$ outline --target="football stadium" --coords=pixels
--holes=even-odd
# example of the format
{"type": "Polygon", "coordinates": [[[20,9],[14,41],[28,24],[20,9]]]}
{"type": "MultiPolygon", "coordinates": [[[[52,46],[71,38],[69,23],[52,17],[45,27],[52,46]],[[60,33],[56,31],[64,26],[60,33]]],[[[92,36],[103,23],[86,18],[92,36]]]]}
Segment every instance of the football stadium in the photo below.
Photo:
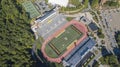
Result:
{"type": "Polygon", "coordinates": [[[58,63],[62,62],[63,59],[68,55],[69,55],[69,54],[73,49],[79,45],[79,43],[81,43],[86,37],[87,39],[87,29],[84,24],[78,22],[74,20],[71,21],[67,23],[57,31],[45,40],[43,44],[42,43],[42,47],[41,50],[45,58],[49,61],[54,62],[58,62],[58,63]]]}
{"type": "Polygon", "coordinates": [[[52,50],[49,50],[47,48],[45,50],[47,54],[49,55],[50,57],[57,57],[64,53],[67,49],[70,49],[74,45],[74,43],[76,43],[78,39],[79,41],[80,37],[82,37],[82,32],[80,32],[77,28],[72,25],[66,28],[65,30],[62,31],[57,36],[55,36],[55,38],[52,39],[48,44],[47,46],[48,48],[51,47],[52,48],[52,50]],[[54,50],[55,51],[55,54],[51,54],[53,52],[52,50],[54,50]],[[52,56],[53,55],[53,56],[52,56]],[[55,55],[55,56],[54,56],[55,55]]]}

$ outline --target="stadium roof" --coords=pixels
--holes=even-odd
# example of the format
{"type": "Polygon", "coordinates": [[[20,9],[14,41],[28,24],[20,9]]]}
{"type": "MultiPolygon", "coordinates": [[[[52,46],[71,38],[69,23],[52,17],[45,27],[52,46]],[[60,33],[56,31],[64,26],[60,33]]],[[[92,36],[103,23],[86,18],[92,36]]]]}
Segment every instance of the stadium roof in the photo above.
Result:
{"type": "Polygon", "coordinates": [[[48,0],[48,3],[50,3],[54,5],[57,5],[55,4],[65,7],[67,7],[69,0],[48,0]]]}
{"type": "Polygon", "coordinates": [[[83,55],[87,55],[85,54],[90,52],[88,51],[97,43],[94,41],[95,40],[89,37],[87,38],[82,42],[71,52],[70,53],[69,55],[64,58],[64,59],[67,63],[71,65],[71,67],[76,67],[79,63],[80,65],[82,61],[83,62],[82,58],[83,60],[83,57],[86,57],[83,55]]]}
{"type": "Polygon", "coordinates": [[[37,18],[36,22],[40,22],[44,20],[53,14],[57,12],[53,10],[50,11],[45,13],[47,14],[44,15],[44,16],[37,18]]]}

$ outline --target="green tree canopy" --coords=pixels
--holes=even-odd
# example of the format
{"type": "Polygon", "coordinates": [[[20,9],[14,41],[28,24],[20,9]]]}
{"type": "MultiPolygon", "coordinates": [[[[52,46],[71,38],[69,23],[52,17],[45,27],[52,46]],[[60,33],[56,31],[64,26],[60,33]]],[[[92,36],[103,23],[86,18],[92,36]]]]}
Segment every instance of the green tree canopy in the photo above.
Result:
{"type": "Polygon", "coordinates": [[[19,3],[16,2],[16,0],[0,0],[0,67],[13,66],[17,66],[19,67],[25,65],[23,66],[27,66],[31,65],[32,62],[30,53],[32,44],[33,40],[34,42],[33,35],[31,32],[29,21],[30,23],[30,21],[27,15],[19,3]]]}
{"type": "Polygon", "coordinates": [[[106,64],[111,66],[109,67],[116,67],[114,66],[119,67],[120,65],[120,64],[119,64],[116,56],[114,55],[110,55],[102,57],[98,60],[100,60],[101,64],[106,64]]]}

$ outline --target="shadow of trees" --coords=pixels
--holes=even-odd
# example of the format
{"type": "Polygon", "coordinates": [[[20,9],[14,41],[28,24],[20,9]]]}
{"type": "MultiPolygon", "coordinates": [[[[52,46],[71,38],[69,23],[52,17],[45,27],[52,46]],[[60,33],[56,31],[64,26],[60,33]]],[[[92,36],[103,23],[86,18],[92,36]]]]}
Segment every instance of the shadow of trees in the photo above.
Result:
{"type": "Polygon", "coordinates": [[[101,52],[102,56],[104,56],[112,54],[111,52],[107,50],[105,46],[102,46],[101,52]]]}
{"type": "Polygon", "coordinates": [[[34,67],[56,67],[55,63],[48,62],[43,56],[41,51],[38,49],[37,50],[38,54],[41,59],[43,62],[42,62],[38,59],[36,55],[33,57],[34,61],[33,65],[31,66],[34,67]]]}
{"type": "Polygon", "coordinates": [[[92,67],[99,67],[99,65],[98,61],[94,60],[93,65],[92,63],[92,67]]]}
{"type": "Polygon", "coordinates": [[[115,37],[117,44],[118,42],[118,46],[120,49],[120,31],[116,31],[118,32],[115,32],[115,37]]]}
{"type": "Polygon", "coordinates": [[[40,61],[37,57],[36,55],[34,58],[34,62],[32,67],[62,67],[62,64],[54,63],[47,61],[44,57],[42,53],[38,48],[37,51],[40,58],[42,61],[40,61]]]}

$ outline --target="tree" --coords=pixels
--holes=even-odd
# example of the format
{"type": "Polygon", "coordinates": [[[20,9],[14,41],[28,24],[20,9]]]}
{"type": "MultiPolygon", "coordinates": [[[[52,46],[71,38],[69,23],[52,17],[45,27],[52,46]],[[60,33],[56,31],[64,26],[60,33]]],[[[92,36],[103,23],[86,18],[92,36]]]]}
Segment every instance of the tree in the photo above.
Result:
{"type": "Polygon", "coordinates": [[[119,1],[107,1],[105,4],[105,6],[115,7],[119,6],[119,1]]]}
{"type": "Polygon", "coordinates": [[[0,0],[0,28],[0,59],[1,57],[0,62],[0,67],[16,66],[20,67],[21,66],[28,66],[32,65],[31,54],[30,54],[33,41],[34,41],[33,37],[33,33],[32,35],[30,28],[30,23],[29,25],[30,20],[25,12],[19,3],[16,2],[16,0],[0,0]]]}
{"type": "Polygon", "coordinates": [[[119,66],[119,64],[116,56],[114,55],[109,55],[102,57],[99,59],[101,63],[102,64],[106,64],[111,66],[112,67],[119,66]]]}
{"type": "Polygon", "coordinates": [[[117,42],[119,47],[120,47],[120,31],[116,32],[115,36],[116,42],[117,42]]]}
{"type": "Polygon", "coordinates": [[[98,30],[97,34],[99,38],[104,38],[105,37],[103,33],[102,34],[102,29],[98,29],[98,30]]]}
{"type": "Polygon", "coordinates": [[[99,0],[88,0],[92,2],[91,3],[92,8],[94,8],[98,7],[99,3],[99,0]]]}

